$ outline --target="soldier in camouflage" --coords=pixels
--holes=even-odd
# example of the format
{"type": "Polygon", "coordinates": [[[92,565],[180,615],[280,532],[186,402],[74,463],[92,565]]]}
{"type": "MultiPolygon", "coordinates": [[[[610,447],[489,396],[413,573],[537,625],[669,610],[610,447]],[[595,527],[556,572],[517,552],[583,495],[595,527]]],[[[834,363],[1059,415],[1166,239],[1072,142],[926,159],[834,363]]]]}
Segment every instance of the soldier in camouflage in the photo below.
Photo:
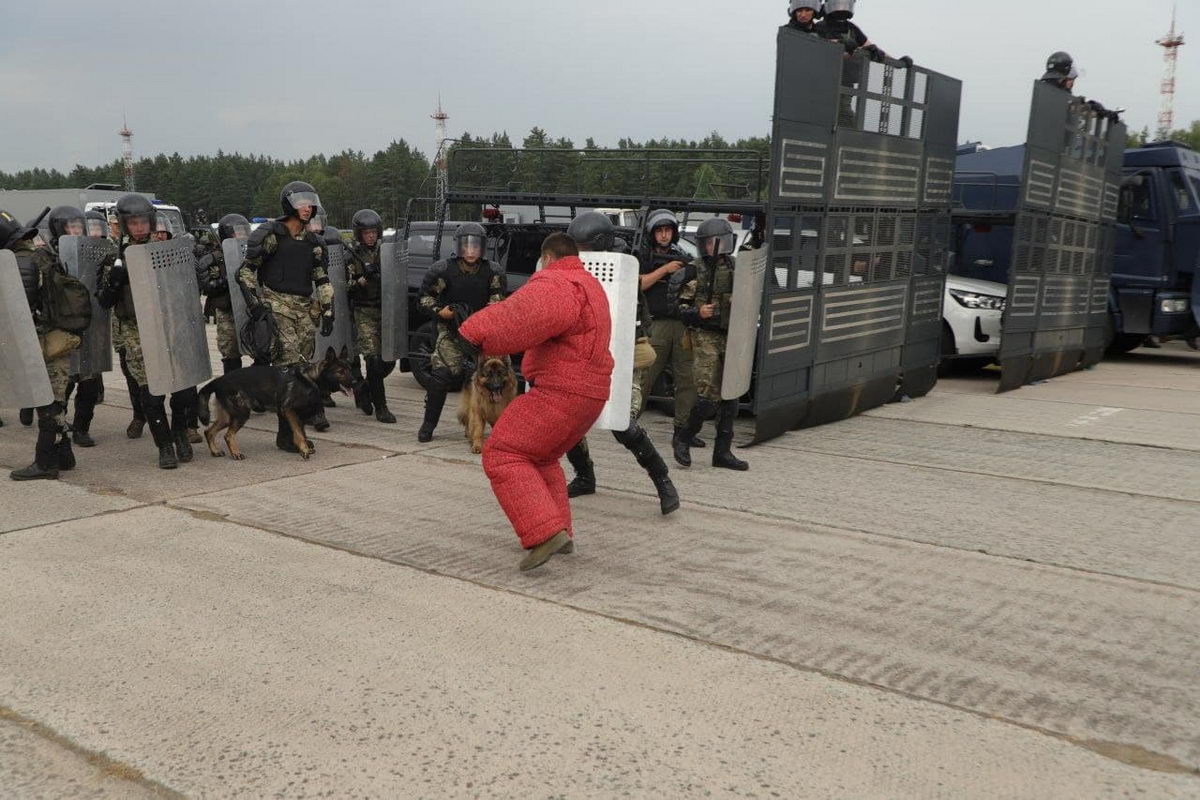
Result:
{"type": "Polygon", "coordinates": [[[676,459],[690,465],[690,439],[700,431],[704,420],[716,414],[717,433],[712,460],[712,466],[740,471],[748,470],[750,466],[732,455],[733,430],[738,408],[738,400],[722,400],[721,387],[733,290],[733,263],[731,255],[737,239],[727,220],[711,219],[701,224],[697,232],[697,242],[701,255],[696,265],[696,276],[682,287],[679,298],[680,314],[688,328],[692,345],[696,386],[699,398],[682,436],[675,440],[676,459]]]}
{"type": "MultiPolygon", "coordinates": [[[[11,250],[16,257],[27,300],[44,354],[51,337],[56,341],[56,351],[44,359],[54,398],[51,404],[37,408],[38,433],[34,462],[27,467],[12,471],[9,478],[19,481],[57,478],[60,471],[73,469],[76,464],[65,419],[66,391],[70,376],[71,352],[80,345],[80,337],[50,327],[44,313],[47,284],[53,271],[67,272],[50,246],[34,248],[32,241],[37,233],[36,229],[24,226],[8,213],[0,210],[0,247],[11,250]]],[[[77,225],[77,229],[68,229],[71,235],[82,235],[82,211],[60,206],[50,213],[63,224],[77,225]]]]}
{"type": "Polygon", "coordinates": [[[201,286],[206,296],[205,314],[214,318],[217,330],[217,342],[224,374],[242,367],[239,344],[222,245],[225,239],[249,240],[251,223],[243,216],[238,214],[229,214],[219,219],[216,239],[205,244],[205,253],[199,260],[201,286]]]}
{"type": "MultiPolygon", "coordinates": [[[[96,442],[90,435],[90,427],[94,417],[95,407],[102,401],[104,388],[102,375],[98,373],[90,375],[73,375],[72,379],[75,383],[75,400],[74,415],[71,425],[75,445],[87,448],[94,447],[96,442]]],[[[97,211],[88,211],[84,217],[84,235],[90,238],[104,240],[106,247],[112,244],[107,238],[107,218],[97,211]]],[[[56,249],[58,237],[53,235],[54,225],[51,229],[54,245],[56,249]]],[[[67,392],[68,400],[73,390],[69,384],[67,392]]],[[[115,244],[112,248],[115,256],[115,244]]]]}
{"type": "Polygon", "coordinates": [[[123,368],[132,382],[136,384],[141,409],[158,451],[158,466],[163,469],[173,469],[192,460],[193,453],[188,433],[196,418],[198,395],[195,387],[172,393],[170,397],[171,416],[168,423],[165,396],[150,393],[135,308],[127,270],[123,262],[126,248],[153,242],[157,218],[153,205],[143,195],[127,194],[118,201],[116,210],[123,235],[117,252],[102,265],[98,282],[97,299],[101,306],[113,310],[113,347],[123,355],[123,368]]]}
{"type": "MultiPolygon", "coordinates": [[[[314,188],[307,183],[296,181],[286,185],[281,192],[282,217],[259,227],[250,237],[246,257],[238,272],[238,281],[251,317],[269,311],[274,317],[276,331],[272,347],[272,363],[277,366],[308,364],[314,355],[317,324],[319,320],[322,336],[332,333],[334,321],[334,292],[326,271],[325,244],[321,236],[306,229],[320,208],[320,200],[314,188]]],[[[279,415],[276,446],[287,452],[298,452],[287,421],[279,415]]],[[[323,411],[311,420],[317,430],[328,429],[323,411]]]]}
{"type": "Polygon", "coordinates": [[[482,225],[466,222],[455,231],[456,255],[435,264],[424,277],[420,294],[419,306],[436,321],[437,333],[430,361],[430,383],[427,387],[425,416],[417,437],[420,442],[431,441],[451,385],[463,375],[466,356],[456,330],[470,315],[503,299],[503,277],[499,268],[483,257],[486,235],[482,225]]]}
{"type": "Polygon", "coordinates": [[[347,274],[348,295],[353,309],[358,352],[366,359],[366,383],[356,387],[356,402],[366,415],[373,413],[377,420],[386,424],[394,424],[397,420],[387,407],[384,379],[395,369],[395,361],[382,361],[381,339],[382,289],[380,260],[383,223],[379,214],[368,208],[355,213],[352,219],[354,241],[348,249],[347,274]]]}

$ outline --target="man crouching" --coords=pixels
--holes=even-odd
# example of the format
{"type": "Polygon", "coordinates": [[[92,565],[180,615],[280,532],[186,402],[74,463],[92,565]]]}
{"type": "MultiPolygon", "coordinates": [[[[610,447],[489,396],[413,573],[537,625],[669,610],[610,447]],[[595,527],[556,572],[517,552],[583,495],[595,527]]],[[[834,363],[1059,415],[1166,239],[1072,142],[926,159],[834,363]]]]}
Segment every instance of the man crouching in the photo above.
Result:
{"type": "Polygon", "coordinates": [[[471,316],[459,329],[460,336],[487,355],[504,356],[523,352],[522,370],[531,387],[527,393],[516,398],[496,424],[483,452],[483,465],[497,499],[527,552],[519,567],[523,572],[539,567],[557,553],[573,551],[573,533],[566,481],[558,460],[594,425],[608,400],[614,363],[610,353],[611,319],[607,297],[599,281],[584,269],[575,240],[558,232],[544,240],[541,256],[544,267],[505,302],[487,307],[471,316]]]}

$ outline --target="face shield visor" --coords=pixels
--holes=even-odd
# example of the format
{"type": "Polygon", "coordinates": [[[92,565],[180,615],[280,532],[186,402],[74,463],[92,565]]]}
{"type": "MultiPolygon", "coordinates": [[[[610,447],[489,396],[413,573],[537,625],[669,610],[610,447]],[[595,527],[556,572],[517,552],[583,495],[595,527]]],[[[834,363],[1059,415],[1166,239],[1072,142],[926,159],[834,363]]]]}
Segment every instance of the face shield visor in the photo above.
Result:
{"type": "Polygon", "coordinates": [[[315,192],[297,192],[290,194],[287,198],[288,202],[302,220],[309,219],[315,216],[321,204],[319,197],[315,192]],[[304,208],[310,209],[306,218],[304,208]]]}
{"type": "Polygon", "coordinates": [[[93,238],[106,238],[108,231],[108,226],[106,221],[97,219],[86,219],[86,236],[93,238]]]}
{"type": "Polygon", "coordinates": [[[713,257],[732,254],[736,241],[736,234],[730,233],[701,238],[698,243],[702,254],[709,257],[713,257]]]}
{"type": "Polygon", "coordinates": [[[124,234],[134,239],[145,239],[150,237],[154,230],[155,226],[155,222],[151,217],[144,214],[136,214],[134,215],[124,216],[120,218],[120,224],[124,234]]]}
{"type": "Polygon", "coordinates": [[[460,258],[470,260],[476,260],[482,257],[484,242],[484,238],[478,235],[472,234],[461,236],[456,240],[457,254],[460,258]]]}
{"type": "Polygon", "coordinates": [[[249,223],[238,223],[230,226],[233,236],[232,238],[239,240],[246,240],[249,238],[251,231],[249,223]]]}
{"type": "Polygon", "coordinates": [[[850,19],[854,16],[855,0],[826,0],[824,7],[826,17],[837,19],[850,19]]]}

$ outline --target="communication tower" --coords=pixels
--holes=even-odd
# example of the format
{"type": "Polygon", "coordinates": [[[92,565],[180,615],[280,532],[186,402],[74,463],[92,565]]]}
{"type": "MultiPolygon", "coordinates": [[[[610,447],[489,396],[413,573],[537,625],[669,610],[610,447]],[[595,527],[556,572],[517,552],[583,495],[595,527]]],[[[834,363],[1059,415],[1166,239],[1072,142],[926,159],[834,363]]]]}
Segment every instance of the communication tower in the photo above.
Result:
{"type": "Polygon", "coordinates": [[[128,127],[127,122],[123,115],[123,127],[119,133],[122,140],[122,153],[124,168],[124,177],[125,189],[130,192],[135,191],[134,167],[132,141],[133,133],[128,127]]]}
{"type": "Polygon", "coordinates": [[[444,204],[445,198],[448,191],[448,171],[446,147],[448,142],[447,133],[447,122],[450,116],[444,112],[439,94],[437,111],[431,118],[436,122],[436,149],[435,164],[437,179],[437,196],[440,203],[444,204]]]}
{"type": "Polygon", "coordinates": [[[1166,140],[1174,128],[1174,119],[1178,50],[1186,43],[1182,32],[1176,32],[1176,17],[1174,7],[1169,35],[1158,40],[1157,44],[1165,49],[1165,67],[1161,90],[1161,106],[1158,121],[1157,140],[1166,140]]]}

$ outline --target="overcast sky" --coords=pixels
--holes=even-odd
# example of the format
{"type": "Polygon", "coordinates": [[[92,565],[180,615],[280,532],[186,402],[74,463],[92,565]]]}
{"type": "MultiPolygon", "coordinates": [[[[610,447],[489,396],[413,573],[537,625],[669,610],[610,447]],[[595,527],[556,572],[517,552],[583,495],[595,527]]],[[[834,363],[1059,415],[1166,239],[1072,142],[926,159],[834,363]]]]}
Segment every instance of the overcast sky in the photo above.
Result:
{"type": "MultiPolygon", "coordinates": [[[[447,0],[238,2],[223,0],[110,3],[68,1],[25,4],[0,32],[0,169],[89,166],[119,158],[122,111],[127,114],[137,156],[171,153],[212,154],[219,149],[287,158],[354,148],[371,153],[402,137],[429,156],[435,145],[432,114],[440,91],[453,135],[507,130],[517,142],[534,124],[580,143],[589,135],[608,146],[622,138],[700,138],[715,129],[728,139],[770,133],[776,27],[786,20],[786,0],[447,0]]],[[[1168,30],[1172,0],[1044,0],[1034,3],[991,0],[860,0],[856,20],[879,46],[964,81],[964,103],[959,138],[1001,146],[1023,141],[1032,82],[1053,50],[1070,50],[1084,74],[1076,90],[1111,107],[1125,107],[1131,129],[1156,126],[1163,58],[1154,42],[1168,30]]],[[[1179,26],[1196,40],[1180,52],[1177,126],[1200,118],[1200,1],[1183,0],[1179,26]]]]}

